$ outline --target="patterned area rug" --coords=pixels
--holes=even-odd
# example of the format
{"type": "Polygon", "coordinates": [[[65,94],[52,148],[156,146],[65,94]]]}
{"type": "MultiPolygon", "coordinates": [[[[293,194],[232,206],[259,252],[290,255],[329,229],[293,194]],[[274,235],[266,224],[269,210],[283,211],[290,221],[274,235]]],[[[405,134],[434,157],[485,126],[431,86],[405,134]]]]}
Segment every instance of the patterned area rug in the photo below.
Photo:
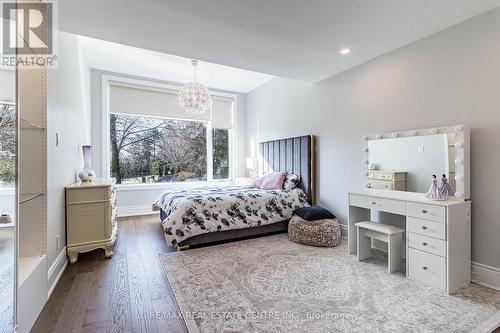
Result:
{"type": "Polygon", "coordinates": [[[500,323],[500,292],[473,284],[453,295],[449,295],[406,279],[403,274],[387,274],[386,256],[378,252],[367,261],[357,262],[356,257],[347,254],[347,247],[345,243],[335,248],[319,248],[300,245],[288,241],[286,234],[271,236],[175,253],[160,255],[161,261],[190,332],[406,332],[489,332],[500,323]]]}

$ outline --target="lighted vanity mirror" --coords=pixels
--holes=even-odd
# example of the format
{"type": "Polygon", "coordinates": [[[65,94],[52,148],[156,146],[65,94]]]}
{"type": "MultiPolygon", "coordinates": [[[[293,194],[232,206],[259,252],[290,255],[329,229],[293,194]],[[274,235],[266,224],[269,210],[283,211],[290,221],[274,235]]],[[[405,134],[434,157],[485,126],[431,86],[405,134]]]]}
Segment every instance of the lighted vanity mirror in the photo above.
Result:
{"type": "Polygon", "coordinates": [[[462,125],[444,127],[427,129],[403,131],[387,134],[382,134],[363,137],[366,158],[363,162],[366,166],[366,174],[367,178],[366,187],[374,189],[378,189],[425,193],[429,190],[433,174],[439,186],[446,181],[459,198],[469,198],[469,129],[462,125]]]}

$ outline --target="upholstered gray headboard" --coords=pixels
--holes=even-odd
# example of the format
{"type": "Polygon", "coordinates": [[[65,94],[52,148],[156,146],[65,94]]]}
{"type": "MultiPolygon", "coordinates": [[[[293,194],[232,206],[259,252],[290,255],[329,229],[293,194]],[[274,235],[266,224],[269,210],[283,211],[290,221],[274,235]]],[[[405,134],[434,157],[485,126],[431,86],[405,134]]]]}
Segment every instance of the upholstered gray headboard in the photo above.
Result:
{"type": "Polygon", "coordinates": [[[303,136],[263,142],[259,143],[259,151],[261,164],[258,169],[265,173],[283,171],[287,171],[301,176],[301,182],[299,186],[307,195],[311,203],[315,203],[315,139],[312,134],[307,136],[303,136]]]}

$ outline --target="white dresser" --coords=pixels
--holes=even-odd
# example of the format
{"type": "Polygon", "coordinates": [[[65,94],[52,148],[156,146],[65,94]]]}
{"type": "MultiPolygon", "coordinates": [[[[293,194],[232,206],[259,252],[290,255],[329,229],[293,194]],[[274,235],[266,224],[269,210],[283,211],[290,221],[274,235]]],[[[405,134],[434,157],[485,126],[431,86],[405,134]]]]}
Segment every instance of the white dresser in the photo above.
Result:
{"type": "Polygon", "coordinates": [[[406,258],[406,274],[408,278],[437,288],[450,293],[470,283],[471,259],[471,225],[470,218],[471,202],[462,200],[435,201],[427,200],[422,193],[368,189],[349,193],[349,226],[348,237],[350,254],[356,254],[357,238],[355,223],[371,220],[371,210],[400,215],[406,217],[406,240],[405,244],[406,258]]]}
{"type": "Polygon", "coordinates": [[[380,170],[370,170],[368,173],[368,188],[378,189],[393,190],[402,191],[406,191],[406,185],[407,173],[405,172],[386,171],[380,170]]]}
{"type": "Polygon", "coordinates": [[[78,253],[90,251],[96,249],[104,249],[107,257],[111,257],[113,253],[112,249],[116,239],[117,234],[116,213],[116,192],[115,181],[112,177],[111,179],[96,179],[91,183],[76,183],[66,187],[66,209],[67,239],[67,252],[71,263],[75,263],[78,257],[78,253]]]}

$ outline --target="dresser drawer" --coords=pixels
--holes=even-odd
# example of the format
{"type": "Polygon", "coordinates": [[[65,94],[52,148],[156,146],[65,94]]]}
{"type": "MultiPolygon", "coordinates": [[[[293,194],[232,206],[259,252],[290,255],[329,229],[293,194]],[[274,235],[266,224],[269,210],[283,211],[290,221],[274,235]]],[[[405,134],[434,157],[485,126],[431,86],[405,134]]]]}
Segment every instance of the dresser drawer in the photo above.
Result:
{"type": "Polygon", "coordinates": [[[446,258],[446,241],[413,233],[409,231],[408,235],[408,239],[409,247],[412,248],[423,251],[438,255],[446,258]]]}
{"type": "Polygon", "coordinates": [[[412,217],[407,217],[407,225],[408,231],[414,233],[432,237],[444,240],[446,240],[446,224],[412,217]]]}
{"type": "Polygon", "coordinates": [[[377,189],[393,190],[393,183],[390,181],[371,180],[370,180],[368,184],[370,188],[377,189]]]}
{"type": "Polygon", "coordinates": [[[402,215],[406,215],[406,202],[397,200],[387,199],[361,195],[351,194],[350,197],[350,205],[364,208],[373,209],[381,211],[386,212],[402,215]]]}
{"type": "Polygon", "coordinates": [[[408,216],[429,220],[438,222],[445,223],[446,217],[446,208],[443,206],[431,205],[427,204],[423,204],[408,202],[408,216]]]}
{"type": "Polygon", "coordinates": [[[446,291],[446,263],[445,258],[411,248],[409,250],[409,278],[416,281],[438,288],[442,290],[446,291]]]}
{"type": "Polygon", "coordinates": [[[393,174],[391,173],[374,173],[374,179],[381,180],[387,180],[392,181],[393,179],[393,174]]]}

